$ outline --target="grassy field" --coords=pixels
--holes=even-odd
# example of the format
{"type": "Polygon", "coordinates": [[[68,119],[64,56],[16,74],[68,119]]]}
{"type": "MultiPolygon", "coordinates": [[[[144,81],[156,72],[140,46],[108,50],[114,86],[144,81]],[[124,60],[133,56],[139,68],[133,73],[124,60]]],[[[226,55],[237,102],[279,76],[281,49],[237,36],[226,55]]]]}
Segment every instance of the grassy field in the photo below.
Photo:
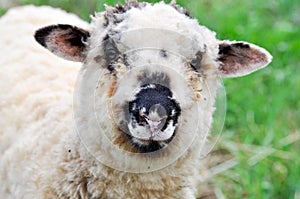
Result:
{"type": "MultiPolygon", "coordinates": [[[[199,19],[200,23],[217,32],[218,39],[243,40],[257,44],[267,49],[274,57],[270,66],[254,74],[241,78],[224,80],[227,93],[227,114],[224,128],[220,139],[217,148],[222,150],[224,154],[231,154],[228,162],[222,164],[224,171],[214,176],[213,181],[216,185],[216,190],[219,198],[280,199],[300,199],[300,90],[300,0],[254,0],[250,1],[222,0],[204,0],[190,1],[178,0],[179,4],[191,11],[191,15],[199,19]]],[[[103,4],[113,4],[124,1],[106,0],[92,0],[88,2],[79,0],[22,0],[18,5],[33,3],[37,5],[49,4],[76,13],[85,20],[89,20],[89,15],[97,11],[103,10],[103,4]]],[[[4,13],[5,9],[1,8],[0,12],[4,13]]]]}

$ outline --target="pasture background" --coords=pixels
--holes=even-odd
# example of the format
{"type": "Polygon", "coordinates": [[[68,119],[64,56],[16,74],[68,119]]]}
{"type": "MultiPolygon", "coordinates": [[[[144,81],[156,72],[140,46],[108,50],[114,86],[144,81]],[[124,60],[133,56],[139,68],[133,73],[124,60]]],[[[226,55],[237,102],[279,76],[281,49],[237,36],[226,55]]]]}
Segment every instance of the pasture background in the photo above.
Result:
{"type": "MultiPolygon", "coordinates": [[[[245,198],[262,199],[266,198],[287,199],[300,199],[300,58],[300,0],[248,0],[199,0],[195,1],[177,0],[178,4],[190,10],[192,16],[198,19],[200,23],[215,31],[219,39],[246,41],[257,44],[267,49],[273,56],[273,62],[266,68],[246,77],[231,79],[223,79],[227,94],[227,116],[221,137],[213,153],[218,159],[219,164],[213,167],[213,186],[218,198],[228,198],[232,199],[245,198]]],[[[73,0],[0,0],[0,15],[4,14],[8,7],[25,4],[48,5],[62,8],[70,12],[75,13],[85,20],[89,21],[89,15],[104,9],[103,4],[113,5],[118,2],[123,4],[123,1],[109,0],[91,0],[87,1],[73,0]]]]}

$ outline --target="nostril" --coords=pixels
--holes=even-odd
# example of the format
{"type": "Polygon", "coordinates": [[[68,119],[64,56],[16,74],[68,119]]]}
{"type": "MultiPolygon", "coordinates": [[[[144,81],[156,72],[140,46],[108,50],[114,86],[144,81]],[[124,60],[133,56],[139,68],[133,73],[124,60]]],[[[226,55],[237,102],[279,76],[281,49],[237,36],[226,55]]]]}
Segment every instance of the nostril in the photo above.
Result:
{"type": "Polygon", "coordinates": [[[147,120],[148,126],[149,124],[150,130],[151,132],[155,132],[155,131],[159,130],[159,124],[162,122],[160,121],[147,120]]]}

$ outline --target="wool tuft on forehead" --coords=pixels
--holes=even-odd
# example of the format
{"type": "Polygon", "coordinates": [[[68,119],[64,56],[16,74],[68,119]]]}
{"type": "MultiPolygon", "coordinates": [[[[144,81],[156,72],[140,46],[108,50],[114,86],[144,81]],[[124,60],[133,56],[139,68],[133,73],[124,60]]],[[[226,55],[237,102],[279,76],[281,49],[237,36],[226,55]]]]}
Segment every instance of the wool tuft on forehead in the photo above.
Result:
{"type": "Polygon", "coordinates": [[[109,7],[106,7],[106,12],[97,14],[93,19],[92,23],[94,28],[92,38],[93,41],[97,40],[100,42],[95,45],[99,45],[101,41],[99,38],[106,36],[107,34],[117,42],[117,45],[122,45],[121,50],[135,49],[137,47],[150,45],[149,43],[155,47],[178,53],[184,56],[189,56],[196,53],[199,51],[203,52],[208,50],[213,59],[217,59],[218,52],[217,45],[217,41],[215,37],[215,33],[203,26],[199,25],[198,21],[186,15],[187,12],[179,6],[174,4],[169,5],[163,2],[152,4],[142,2],[130,6],[127,4],[123,6],[109,7]],[[136,31],[131,35],[129,32],[136,31]]]}

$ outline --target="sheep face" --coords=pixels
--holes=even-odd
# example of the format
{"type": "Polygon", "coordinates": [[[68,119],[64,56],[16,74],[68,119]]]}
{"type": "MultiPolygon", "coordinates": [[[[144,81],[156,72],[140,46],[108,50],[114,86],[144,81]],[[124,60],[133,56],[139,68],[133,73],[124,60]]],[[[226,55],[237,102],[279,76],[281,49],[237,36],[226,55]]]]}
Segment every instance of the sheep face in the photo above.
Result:
{"type": "MultiPolygon", "coordinates": [[[[106,11],[95,15],[89,31],[69,25],[53,25],[38,30],[35,35],[36,40],[42,45],[55,54],[68,60],[84,62],[78,80],[78,91],[75,95],[75,108],[79,109],[77,124],[80,132],[84,131],[83,141],[95,155],[105,147],[111,161],[119,162],[119,168],[124,167],[131,168],[130,163],[120,164],[120,159],[140,158],[140,163],[146,162],[152,157],[152,166],[155,158],[162,164],[161,157],[165,156],[172,157],[166,164],[178,159],[194,142],[194,150],[200,152],[211,124],[215,98],[217,89],[220,85],[220,77],[236,77],[246,75],[267,65],[271,59],[270,53],[259,47],[245,42],[218,41],[215,37],[215,33],[200,25],[196,20],[191,18],[184,9],[173,3],[169,4],[161,3],[152,4],[129,1],[124,6],[106,7],[106,11]],[[116,146],[120,153],[113,153],[116,146]],[[96,136],[99,132],[103,132],[100,136],[96,136]]],[[[149,164],[145,163],[145,168],[149,169],[149,164]]],[[[103,153],[98,155],[103,158],[103,153]]],[[[109,161],[108,165],[114,164],[109,161]]]]}

